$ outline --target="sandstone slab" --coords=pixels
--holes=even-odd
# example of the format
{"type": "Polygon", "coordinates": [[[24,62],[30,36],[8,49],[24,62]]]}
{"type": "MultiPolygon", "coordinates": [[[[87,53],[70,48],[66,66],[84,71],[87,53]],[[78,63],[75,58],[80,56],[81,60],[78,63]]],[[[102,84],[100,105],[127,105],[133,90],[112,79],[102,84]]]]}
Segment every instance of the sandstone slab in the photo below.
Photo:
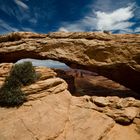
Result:
{"type": "MultiPolygon", "coordinates": [[[[67,91],[68,86],[66,82],[62,79],[58,77],[54,71],[48,68],[40,67],[35,70],[42,75],[37,82],[27,86],[21,88],[27,96],[28,101],[21,106],[17,108],[0,108],[0,140],[78,140],[115,140],[134,140],[132,139],[139,140],[140,134],[140,110],[139,105],[140,101],[133,98],[106,97],[88,96],[84,96],[78,97],[72,96],[68,90],[67,91]],[[115,119],[120,117],[123,117],[131,120],[129,125],[120,125],[115,119]],[[98,106],[94,101],[102,103],[106,106],[98,106]],[[118,102],[121,107],[118,108],[118,102]]],[[[8,75],[8,71],[13,64],[1,64],[1,73],[0,77],[3,77],[3,80],[8,75]]]]}

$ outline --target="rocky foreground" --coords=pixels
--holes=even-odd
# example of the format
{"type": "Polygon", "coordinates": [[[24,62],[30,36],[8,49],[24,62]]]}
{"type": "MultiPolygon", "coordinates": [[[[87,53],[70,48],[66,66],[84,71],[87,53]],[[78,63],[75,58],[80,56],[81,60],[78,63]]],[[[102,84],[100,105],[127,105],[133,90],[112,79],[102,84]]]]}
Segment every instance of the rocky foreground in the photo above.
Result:
{"type": "MultiPolygon", "coordinates": [[[[67,83],[61,78],[57,77],[57,73],[50,69],[42,67],[37,67],[36,71],[41,74],[40,79],[35,83],[28,86],[21,88],[27,96],[28,101],[18,108],[0,108],[0,140],[140,140],[140,101],[132,97],[120,98],[116,96],[101,97],[95,96],[78,96],[80,97],[72,96],[67,89],[68,87],[67,83]]],[[[6,76],[7,76],[12,65],[13,64],[0,64],[0,85],[2,85],[6,76]]]]}
{"type": "Polygon", "coordinates": [[[39,34],[27,32],[19,32],[0,36],[0,62],[14,62],[20,59],[25,58],[49,59],[57,60],[63,62],[72,67],[78,68],[78,67],[92,71],[96,72],[101,75],[118,82],[123,85],[139,93],[140,93],[140,34],[111,34],[95,32],[83,32],[85,33],[79,32],[73,33],[59,32],[47,34],[39,34]]]}

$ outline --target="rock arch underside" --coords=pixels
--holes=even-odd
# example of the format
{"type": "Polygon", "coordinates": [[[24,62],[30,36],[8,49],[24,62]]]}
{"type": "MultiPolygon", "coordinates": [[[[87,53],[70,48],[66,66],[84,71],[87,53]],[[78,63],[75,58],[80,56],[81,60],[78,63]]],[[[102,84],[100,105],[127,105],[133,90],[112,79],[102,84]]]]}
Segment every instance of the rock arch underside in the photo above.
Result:
{"type": "Polygon", "coordinates": [[[40,34],[28,32],[16,32],[18,33],[13,33],[5,35],[0,35],[0,63],[5,62],[14,62],[20,59],[26,58],[49,59],[57,60],[65,63],[70,67],[86,69],[95,72],[119,83],[139,93],[140,93],[140,34],[110,34],[95,32],[68,32],[70,33],[62,32],[57,32],[46,34],[40,34]]]}

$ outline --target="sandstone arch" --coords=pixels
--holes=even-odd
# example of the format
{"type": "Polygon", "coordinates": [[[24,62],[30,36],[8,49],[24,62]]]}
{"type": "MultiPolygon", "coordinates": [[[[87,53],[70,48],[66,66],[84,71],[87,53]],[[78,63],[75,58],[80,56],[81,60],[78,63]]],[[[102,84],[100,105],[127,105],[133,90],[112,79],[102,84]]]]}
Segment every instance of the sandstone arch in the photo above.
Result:
{"type": "Polygon", "coordinates": [[[47,34],[39,34],[27,32],[17,32],[19,33],[14,33],[6,35],[0,36],[0,63],[5,62],[14,62],[20,59],[27,58],[27,57],[31,58],[42,59],[51,59],[60,61],[65,63],[71,67],[81,68],[96,72],[106,77],[126,86],[139,93],[140,93],[140,34],[124,34],[117,35],[101,33],[92,32],[82,33],[79,32],[75,33],[71,33],[59,32],[47,34]],[[12,40],[11,38],[12,35],[12,40]]]}

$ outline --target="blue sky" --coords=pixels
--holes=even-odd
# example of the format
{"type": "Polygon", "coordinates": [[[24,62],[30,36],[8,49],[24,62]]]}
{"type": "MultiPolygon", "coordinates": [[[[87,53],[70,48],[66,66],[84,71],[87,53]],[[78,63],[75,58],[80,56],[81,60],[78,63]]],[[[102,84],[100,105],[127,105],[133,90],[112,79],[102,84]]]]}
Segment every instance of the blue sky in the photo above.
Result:
{"type": "Polygon", "coordinates": [[[58,61],[48,60],[44,60],[30,59],[26,58],[28,59],[22,59],[16,62],[17,63],[21,63],[27,61],[31,61],[34,67],[35,66],[45,66],[51,68],[58,68],[65,69],[69,69],[69,67],[65,64],[58,61]]]}
{"type": "Polygon", "coordinates": [[[140,0],[0,0],[0,34],[2,34],[14,31],[30,31],[42,33],[46,33],[54,31],[63,31],[67,32],[72,31],[96,31],[109,30],[115,33],[140,33],[140,0]]]}

